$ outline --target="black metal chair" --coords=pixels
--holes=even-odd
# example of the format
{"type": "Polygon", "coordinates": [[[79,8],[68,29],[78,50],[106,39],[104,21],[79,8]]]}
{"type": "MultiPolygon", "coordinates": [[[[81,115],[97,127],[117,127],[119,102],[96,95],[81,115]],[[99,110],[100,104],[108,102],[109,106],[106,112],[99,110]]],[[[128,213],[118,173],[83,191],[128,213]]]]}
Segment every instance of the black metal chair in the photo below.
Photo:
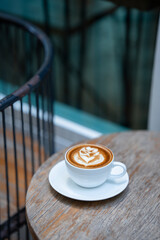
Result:
{"type": "Polygon", "coordinates": [[[16,17],[0,13],[0,99],[0,239],[29,239],[29,233],[26,225],[25,212],[25,197],[29,182],[34,173],[37,169],[54,150],[53,111],[53,104],[54,96],[53,92],[52,71],[53,49],[50,41],[47,37],[41,30],[29,23],[16,17]],[[26,226],[25,235],[22,237],[20,228],[26,226]]]}

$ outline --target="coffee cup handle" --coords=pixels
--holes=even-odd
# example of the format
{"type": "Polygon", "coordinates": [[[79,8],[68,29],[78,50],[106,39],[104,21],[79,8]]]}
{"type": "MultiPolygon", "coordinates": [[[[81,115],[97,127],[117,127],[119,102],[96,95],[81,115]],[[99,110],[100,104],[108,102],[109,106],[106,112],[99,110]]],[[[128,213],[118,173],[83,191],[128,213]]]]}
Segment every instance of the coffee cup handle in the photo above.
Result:
{"type": "Polygon", "coordinates": [[[126,173],[127,170],[126,169],[125,163],[124,165],[123,163],[114,161],[112,164],[112,168],[109,178],[109,180],[113,180],[123,177],[126,173]],[[114,172],[114,168],[115,168],[118,167],[122,169],[121,173],[117,173],[116,175],[116,173],[114,174],[112,173],[112,169],[114,172]]]}

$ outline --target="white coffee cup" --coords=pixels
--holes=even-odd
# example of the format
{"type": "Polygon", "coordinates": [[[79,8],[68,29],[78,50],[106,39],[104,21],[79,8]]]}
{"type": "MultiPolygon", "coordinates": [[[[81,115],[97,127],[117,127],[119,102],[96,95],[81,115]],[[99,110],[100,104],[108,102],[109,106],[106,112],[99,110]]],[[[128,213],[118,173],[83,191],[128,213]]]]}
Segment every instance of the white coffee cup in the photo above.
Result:
{"type": "Polygon", "coordinates": [[[89,188],[96,187],[102,184],[107,180],[115,181],[116,180],[119,178],[123,177],[126,173],[126,167],[124,163],[114,161],[114,155],[112,151],[113,156],[111,162],[106,165],[102,167],[96,168],[88,168],[90,169],[82,168],[78,167],[71,164],[67,159],[67,153],[71,148],[66,152],[65,157],[65,162],[68,173],[71,179],[77,184],[82,187],[89,188]],[[115,172],[117,172],[113,170],[117,170],[118,168],[118,173],[113,173],[115,172]]]}

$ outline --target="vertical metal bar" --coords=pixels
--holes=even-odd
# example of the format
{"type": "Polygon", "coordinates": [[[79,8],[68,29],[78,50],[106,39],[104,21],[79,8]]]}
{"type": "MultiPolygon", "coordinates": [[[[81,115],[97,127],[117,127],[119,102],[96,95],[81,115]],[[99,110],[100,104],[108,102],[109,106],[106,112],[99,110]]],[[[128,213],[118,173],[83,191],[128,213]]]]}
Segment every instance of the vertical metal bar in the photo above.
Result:
{"type": "Polygon", "coordinates": [[[19,66],[19,60],[18,58],[19,54],[18,39],[19,36],[17,26],[13,26],[12,36],[13,34],[12,39],[13,46],[12,49],[13,53],[12,54],[12,58],[14,66],[19,66]]]}
{"type": "Polygon", "coordinates": [[[33,60],[33,56],[31,55],[32,49],[32,36],[29,32],[27,35],[28,35],[28,39],[26,40],[28,40],[27,47],[28,45],[27,56],[27,63],[26,63],[28,66],[28,77],[29,79],[32,75],[33,60]]]}
{"type": "Polygon", "coordinates": [[[18,42],[18,47],[19,51],[18,49],[19,53],[19,65],[20,69],[19,69],[21,74],[20,78],[22,79],[23,78],[24,80],[23,74],[24,76],[24,59],[25,57],[23,56],[24,52],[24,48],[23,37],[23,30],[21,29],[19,29],[18,42]],[[22,59],[22,55],[23,57],[23,62],[22,59]]]}
{"type": "Polygon", "coordinates": [[[26,34],[23,30],[22,32],[22,36],[23,50],[24,54],[23,59],[25,64],[24,65],[24,72],[25,80],[29,79],[28,78],[28,73],[27,58],[27,48],[26,44],[27,46],[26,38],[26,34]]]}
{"type": "Polygon", "coordinates": [[[48,91],[49,95],[48,94],[48,99],[49,103],[48,101],[49,106],[48,106],[49,122],[49,133],[50,149],[49,154],[51,155],[54,151],[53,133],[53,100],[52,96],[53,98],[52,91],[53,91],[52,88],[51,73],[50,71],[48,78],[48,82],[47,80],[48,84],[47,83],[48,87],[48,91]]]}
{"type": "Polygon", "coordinates": [[[39,108],[39,93],[37,88],[36,92],[36,96],[35,94],[36,98],[36,108],[37,112],[36,110],[37,125],[37,134],[38,148],[38,153],[39,167],[41,164],[41,155],[40,151],[41,147],[41,143],[40,130],[40,123],[39,108]]]}
{"type": "Polygon", "coordinates": [[[50,94],[49,83],[49,79],[47,75],[46,84],[46,89],[47,93],[46,97],[47,103],[47,120],[48,132],[47,130],[48,136],[48,152],[50,156],[51,150],[51,136],[50,121],[50,94]]]}
{"type": "Polygon", "coordinates": [[[67,104],[69,104],[69,63],[70,47],[69,36],[70,20],[69,15],[70,17],[70,9],[69,4],[70,6],[70,0],[64,0],[64,22],[65,34],[63,40],[63,69],[64,76],[63,74],[64,84],[64,99],[67,104]]]}
{"type": "Polygon", "coordinates": [[[50,92],[51,92],[50,96],[51,100],[50,98],[51,110],[51,127],[52,139],[51,137],[52,145],[52,150],[51,154],[53,154],[55,151],[54,136],[54,117],[53,119],[54,115],[54,86],[52,76],[52,70],[49,74],[50,84],[50,92]]]}
{"type": "Polygon", "coordinates": [[[19,229],[20,225],[19,214],[19,186],[18,171],[17,156],[16,142],[15,127],[15,121],[14,110],[13,105],[11,105],[12,121],[12,125],[13,139],[14,155],[15,170],[16,186],[16,197],[17,213],[18,218],[17,221],[17,225],[18,223],[17,229],[18,227],[17,231],[18,229],[17,234],[19,240],[20,238],[20,234],[19,229]]]}
{"type": "Polygon", "coordinates": [[[28,94],[29,109],[29,123],[30,133],[31,147],[31,155],[32,169],[32,175],[34,174],[35,170],[34,154],[33,150],[33,146],[34,142],[33,139],[33,135],[32,120],[31,105],[31,93],[28,94]]]}
{"type": "Polygon", "coordinates": [[[33,39],[34,37],[30,34],[29,33],[28,42],[28,49],[29,53],[28,54],[28,60],[27,64],[29,64],[29,72],[30,70],[29,75],[30,78],[35,72],[34,65],[34,56],[33,58],[34,54],[33,55],[34,48],[34,44],[33,39]]]}
{"type": "MultiPolygon", "coordinates": [[[[37,131],[38,149],[38,153],[39,167],[44,160],[43,158],[46,157],[43,155],[42,157],[41,151],[42,145],[45,153],[45,135],[44,128],[45,130],[44,117],[44,105],[43,92],[45,87],[46,87],[44,83],[42,81],[39,86],[37,90],[36,91],[36,103],[37,109],[36,107],[37,113],[37,131]],[[39,101],[41,98],[41,106],[42,116],[42,120],[41,121],[42,125],[41,127],[40,121],[40,117],[39,112],[40,108],[39,105],[39,101]],[[41,136],[41,131],[42,133],[42,139],[41,136]]],[[[35,47],[36,55],[35,61],[36,65],[36,69],[38,69],[40,67],[41,63],[43,60],[42,54],[42,50],[40,41],[36,39],[34,49],[35,47]]]]}
{"type": "MultiPolygon", "coordinates": [[[[22,140],[23,156],[24,171],[25,187],[25,196],[27,191],[28,186],[28,182],[27,169],[26,153],[26,149],[25,138],[24,123],[23,110],[23,103],[21,98],[20,102],[21,110],[20,108],[21,114],[21,126],[22,136],[22,140]]],[[[27,226],[26,227],[25,231],[26,233],[26,239],[28,240],[29,238],[29,232],[27,226]]]]}
{"type": "Polygon", "coordinates": [[[81,6],[80,13],[80,20],[82,25],[82,29],[80,33],[80,39],[79,56],[79,77],[78,81],[77,102],[77,108],[81,109],[82,107],[82,99],[83,87],[83,83],[84,65],[85,56],[86,42],[86,32],[85,28],[86,10],[86,0],[81,0],[80,2],[81,6]]]}
{"type": "MultiPolygon", "coordinates": [[[[43,131],[42,138],[43,136],[43,141],[44,155],[44,160],[46,160],[46,152],[45,139],[45,135],[46,131],[45,126],[45,102],[44,98],[45,98],[44,90],[45,86],[42,85],[42,89],[41,87],[42,91],[42,99],[41,97],[42,101],[42,131],[43,129],[42,133],[43,131]]],[[[45,81],[44,82],[45,84],[45,81]]]]}
{"type": "Polygon", "coordinates": [[[136,59],[136,63],[138,63],[139,55],[140,54],[138,54],[141,48],[141,39],[143,34],[141,33],[143,32],[142,29],[143,25],[142,27],[143,17],[143,16],[141,12],[139,12],[138,14],[138,18],[137,21],[138,19],[137,24],[137,50],[136,59]]]}
{"type": "MultiPolygon", "coordinates": [[[[43,160],[41,156],[41,161],[46,161],[45,160],[47,159],[47,151],[46,147],[48,146],[48,143],[46,143],[46,133],[47,135],[46,122],[45,116],[46,118],[46,107],[45,109],[46,103],[46,99],[48,94],[46,90],[47,89],[48,91],[47,84],[46,75],[45,78],[44,77],[43,82],[40,83],[39,88],[39,96],[41,100],[41,105],[42,117],[41,122],[42,126],[41,127],[42,131],[42,135],[41,146],[43,146],[44,155],[43,156],[43,160]]],[[[37,62],[37,68],[38,68],[43,60],[43,54],[41,46],[39,41],[37,41],[36,49],[37,53],[36,64],[37,62]]],[[[41,139],[41,136],[40,137],[41,139]]]]}
{"type": "Polygon", "coordinates": [[[5,111],[2,111],[2,116],[3,130],[3,134],[4,146],[5,162],[5,169],[6,179],[6,183],[7,199],[7,214],[8,220],[7,224],[8,230],[8,239],[10,240],[10,202],[9,187],[9,183],[8,168],[8,163],[7,148],[6,133],[6,128],[5,115],[5,111]]]}
{"type": "Polygon", "coordinates": [[[129,127],[131,122],[131,84],[129,76],[129,61],[130,51],[129,53],[130,47],[130,36],[131,18],[131,12],[128,8],[126,11],[126,30],[125,47],[126,45],[125,51],[123,65],[123,73],[124,97],[124,116],[126,117],[124,120],[124,125],[129,127]]]}
{"type": "Polygon", "coordinates": [[[43,4],[44,18],[45,30],[48,36],[50,36],[50,24],[49,9],[48,0],[43,0],[43,4]]]}
{"type": "Polygon", "coordinates": [[[27,169],[26,154],[26,149],[25,145],[26,146],[25,142],[25,138],[24,125],[23,109],[23,106],[22,99],[20,100],[21,110],[21,125],[22,135],[23,151],[23,155],[24,169],[25,185],[25,193],[27,192],[28,184],[27,173],[27,169]]]}

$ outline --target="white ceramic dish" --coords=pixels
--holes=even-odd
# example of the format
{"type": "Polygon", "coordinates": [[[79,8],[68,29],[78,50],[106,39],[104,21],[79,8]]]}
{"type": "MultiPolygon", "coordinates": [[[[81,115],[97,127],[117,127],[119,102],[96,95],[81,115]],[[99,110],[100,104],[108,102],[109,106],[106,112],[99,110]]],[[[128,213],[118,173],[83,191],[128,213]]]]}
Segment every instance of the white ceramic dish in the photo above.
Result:
{"type": "Polygon", "coordinates": [[[97,187],[93,188],[87,188],[81,187],[75,183],[71,180],[67,171],[65,163],[65,159],[55,165],[50,171],[49,174],[49,182],[53,189],[64,196],[74,199],[78,200],[87,201],[95,201],[107,199],[115,196],[122,192],[127,186],[129,182],[129,177],[127,171],[125,175],[116,181],[107,181],[103,184],[97,187]]]}

